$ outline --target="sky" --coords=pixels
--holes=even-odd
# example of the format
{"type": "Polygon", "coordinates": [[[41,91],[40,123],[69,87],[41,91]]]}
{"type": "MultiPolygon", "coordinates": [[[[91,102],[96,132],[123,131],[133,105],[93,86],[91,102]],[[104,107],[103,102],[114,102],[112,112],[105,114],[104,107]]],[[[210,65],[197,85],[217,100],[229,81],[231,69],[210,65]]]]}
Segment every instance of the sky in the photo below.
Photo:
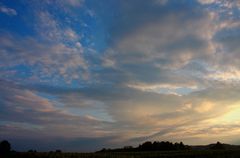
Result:
{"type": "Polygon", "coordinates": [[[113,148],[128,145],[136,146],[140,143],[153,140],[163,141],[182,142],[192,145],[213,143],[218,141],[234,144],[240,144],[240,49],[240,0],[234,0],[36,0],[32,1],[24,0],[0,0],[0,140],[6,139],[12,144],[12,148],[19,151],[26,151],[30,149],[45,151],[60,149],[64,151],[95,151],[104,148],[113,148]]]}

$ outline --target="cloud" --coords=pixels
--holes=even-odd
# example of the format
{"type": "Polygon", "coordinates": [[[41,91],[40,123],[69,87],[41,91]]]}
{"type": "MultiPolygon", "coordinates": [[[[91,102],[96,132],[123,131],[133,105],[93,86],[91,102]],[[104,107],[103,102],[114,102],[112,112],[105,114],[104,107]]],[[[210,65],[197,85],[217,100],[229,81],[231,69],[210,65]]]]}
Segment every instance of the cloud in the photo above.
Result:
{"type": "Polygon", "coordinates": [[[219,6],[223,9],[220,11],[224,11],[226,9],[230,9],[236,7],[240,6],[239,5],[239,0],[234,0],[230,1],[226,0],[218,0],[220,1],[216,0],[198,0],[199,3],[205,5],[211,5],[213,4],[217,6],[219,6]]]}
{"type": "Polygon", "coordinates": [[[213,109],[215,105],[213,104],[215,103],[210,102],[206,101],[208,102],[203,102],[202,104],[195,108],[196,111],[200,113],[208,112],[209,111],[213,109]]]}
{"type": "Polygon", "coordinates": [[[69,27],[62,27],[60,22],[55,19],[54,16],[47,11],[40,11],[36,13],[36,15],[38,19],[36,27],[36,30],[43,39],[53,42],[67,42],[74,43],[79,42],[80,38],[78,34],[72,29],[69,27]]]}
{"type": "MultiPolygon", "coordinates": [[[[82,79],[86,80],[89,76],[88,69],[88,65],[86,60],[84,56],[84,52],[88,49],[82,45],[81,38],[81,33],[75,31],[71,26],[67,24],[63,24],[63,21],[60,20],[46,9],[41,8],[47,8],[52,2],[44,1],[46,2],[26,3],[33,8],[35,8],[33,14],[35,18],[34,20],[34,24],[31,25],[34,32],[35,30],[35,36],[21,37],[17,34],[11,32],[3,31],[0,33],[2,34],[0,48],[1,46],[1,67],[4,68],[0,70],[3,75],[8,79],[13,78],[21,71],[22,73],[22,66],[26,70],[27,68],[27,72],[23,75],[25,80],[48,82],[51,78],[56,81],[56,80],[60,81],[61,80],[66,83],[70,83],[74,80],[82,79]],[[13,69],[17,67],[21,67],[13,73],[11,69],[13,69]],[[43,6],[47,7],[39,7],[36,5],[43,6]]],[[[81,1],[72,2],[74,1],[69,1],[69,3],[79,4],[81,1]]],[[[60,7],[57,5],[53,7],[60,7]]]]}
{"type": "MultiPolygon", "coordinates": [[[[206,88],[215,84],[213,81],[228,83],[232,83],[238,81],[238,64],[236,59],[238,59],[238,39],[239,29],[238,31],[237,12],[232,15],[226,13],[232,10],[234,5],[238,1],[231,1],[231,8],[226,9],[228,1],[222,1],[216,2],[216,7],[225,8],[226,11],[219,11],[193,3],[188,3],[184,1],[179,2],[175,1],[165,3],[164,6],[160,5],[153,5],[156,1],[149,1],[148,3],[142,2],[135,5],[134,2],[127,2],[123,1],[120,3],[121,13],[118,19],[115,19],[114,23],[110,30],[110,46],[105,52],[102,62],[102,66],[106,69],[102,76],[108,76],[112,82],[116,81],[118,83],[145,90],[163,93],[170,93],[179,95],[186,94],[184,91],[190,92],[206,88]],[[181,9],[182,4],[190,9],[181,9]],[[171,6],[177,5],[180,9],[171,8],[171,6]],[[121,75],[123,79],[119,81],[121,75]],[[138,12],[138,14],[133,13],[138,12]]],[[[215,1],[206,1],[206,3],[215,3],[215,1]]]]}
{"type": "Polygon", "coordinates": [[[68,3],[72,6],[81,6],[84,2],[84,0],[69,0],[65,3],[68,3]]]}
{"type": "MultiPolygon", "coordinates": [[[[194,143],[190,138],[199,138],[204,139],[204,132],[201,128],[207,129],[213,126],[219,126],[227,121],[225,115],[239,108],[237,105],[240,92],[239,88],[232,86],[225,86],[206,89],[181,96],[170,94],[162,94],[146,91],[141,91],[134,88],[126,87],[108,87],[104,85],[92,87],[86,87],[78,89],[73,89],[69,88],[63,89],[55,87],[32,87],[18,86],[11,83],[2,82],[1,87],[1,99],[3,115],[1,115],[3,121],[9,121],[9,128],[15,128],[19,131],[23,130],[24,132],[19,134],[19,136],[33,130],[33,138],[37,135],[45,136],[51,139],[57,135],[54,131],[59,130],[57,136],[68,139],[82,137],[94,138],[96,136],[103,139],[106,136],[117,136],[118,139],[113,138],[109,138],[108,141],[119,145],[126,143],[135,144],[143,141],[161,139],[185,140],[189,143],[194,143]],[[221,118],[222,122],[216,122],[221,118]],[[74,111],[68,110],[72,108],[74,111]],[[80,111],[83,113],[76,113],[80,111]],[[15,124],[10,122],[16,122],[15,124]]],[[[223,135],[224,129],[216,131],[209,132],[208,137],[219,135],[223,135]]],[[[11,129],[13,135],[18,136],[18,134],[13,134],[15,130],[11,129]]],[[[232,136],[237,132],[231,132],[232,136]]]]}
{"type": "Polygon", "coordinates": [[[197,0],[202,4],[211,4],[217,2],[214,0],[197,0]]]}
{"type": "MultiPolygon", "coordinates": [[[[38,135],[42,137],[46,136],[49,137],[62,137],[66,138],[85,137],[98,137],[106,135],[104,127],[109,124],[105,121],[101,121],[94,117],[84,114],[80,115],[74,114],[70,112],[65,109],[61,108],[58,102],[52,99],[41,97],[45,94],[29,90],[23,87],[10,82],[2,81],[0,86],[1,92],[0,99],[2,112],[1,119],[1,123],[6,121],[6,124],[9,128],[12,127],[30,132],[32,129],[37,136],[38,135]],[[55,133],[59,130],[58,134],[55,133]]],[[[27,133],[22,133],[23,137],[27,137],[27,133]]],[[[13,135],[17,136],[18,134],[13,131],[13,135]]],[[[7,129],[1,132],[5,133],[7,129]]]]}
{"type": "Polygon", "coordinates": [[[105,72],[101,72],[102,76],[107,76],[111,78],[111,82],[115,82],[136,87],[140,85],[144,85],[145,89],[156,91],[168,91],[171,93],[180,93],[178,92],[170,90],[170,86],[166,87],[160,86],[158,85],[171,85],[171,87],[181,87],[193,91],[192,86],[196,89],[206,86],[198,75],[194,75],[192,70],[189,75],[184,73],[185,67],[191,64],[194,65],[199,62],[202,63],[209,63],[213,59],[216,48],[212,41],[212,37],[216,31],[213,21],[216,18],[214,14],[197,6],[187,2],[172,1],[162,5],[156,5],[154,1],[149,1],[146,3],[145,1],[135,4],[134,1],[128,2],[123,1],[120,3],[121,13],[118,19],[115,19],[114,24],[109,31],[111,36],[109,40],[111,45],[105,52],[102,62],[102,66],[105,68],[105,72]],[[177,5],[181,9],[176,9],[171,5],[177,5]],[[119,76],[122,76],[122,81],[119,81],[119,76]],[[111,71],[113,72],[111,76],[111,71]],[[154,89],[150,87],[155,87],[154,89]]]}
{"type": "MultiPolygon", "coordinates": [[[[25,67],[28,71],[24,78],[30,80],[41,80],[45,83],[49,78],[49,77],[58,81],[63,79],[67,83],[71,83],[73,80],[84,79],[86,80],[89,76],[88,69],[88,65],[86,60],[84,56],[84,52],[88,49],[82,45],[80,35],[74,31],[71,27],[61,25],[59,21],[47,11],[41,11],[36,13],[36,21],[35,28],[38,37],[21,37],[16,34],[11,33],[7,32],[2,32],[1,41],[0,48],[1,46],[1,64],[3,73],[8,78],[12,78],[17,74],[9,73],[10,69],[14,67],[25,67]]],[[[18,71],[23,71],[21,70],[15,70],[18,71]]]]}
{"type": "MultiPolygon", "coordinates": [[[[19,36],[19,34],[1,30],[1,46],[1,65],[2,69],[1,70],[5,77],[10,78],[14,78],[14,73],[9,73],[9,69],[13,69],[17,67],[23,67],[28,70],[26,74],[23,75],[25,79],[38,81],[40,80],[44,82],[49,81],[49,78],[60,81],[61,80],[67,83],[71,83],[73,80],[84,79],[86,80],[89,76],[88,70],[88,66],[84,52],[88,50],[82,43],[81,32],[76,32],[75,27],[70,26],[70,24],[64,22],[55,15],[50,12],[47,8],[53,3],[46,1],[45,2],[27,3],[26,4],[35,9],[32,13],[34,18],[34,23],[32,23],[30,27],[35,31],[34,36],[29,36],[23,37],[19,36]],[[46,7],[38,7],[37,5],[42,6],[46,7]]],[[[69,1],[69,3],[79,4],[81,1],[69,1]]],[[[57,5],[52,8],[57,9],[54,7],[60,7],[57,5]]],[[[17,68],[16,72],[17,71],[22,71],[17,68]]],[[[70,14],[64,13],[66,16],[70,14]]]]}
{"type": "MultiPolygon", "coordinates": [[[[65,107],[73,105],[81,109],[86,106],[90,109],[95,106],[95,111],[99,107],[104,108],[105,112],[109,115],[111,119],[114,123],[108,126],[105,130],[113,132],[119,136],[119,141],[125,142],[140,143],[139,141],[144,141],[148,139],[152,139],[154,140],[162,138],[168,138],[173,133],[185,133],[184,135],[193,129],[202,127],[207,128],[211,126],[219,125],[227,121],[223,116],[228,113],[230,113],[238,108],[238,98],[240,94],[239,88],[232,86],[225,86],[206,89],[181,96],[170,94],[162,94],[146,91],[142,91],[128,87],[108,87],[104,86],[102,87],[88,87],[77,90],[68,90],[58,93],[60,91],[49,91],[50,94],[54,94],[60,98],[67,99],[64,103],[65,107]],[[85,105],[84,102],[89,100],[95,101],[85,105]],[[223,118],[221,122],[216,122],[219,118],[223,118]]],[[[198,131],[198,133],[192,133],[192,137],[203,135],[202,131],[198,131]]],[[[213,136],[215,134],[209,134],[213,136]]]]}
{"type": "Polygon", "coordinates": [[[7,15],[12,16],[16,16],[17,15],[17,11],[11,8],[4,6],[0,4],[0,12],[1,12],[7,15]]]}
{"type": "Polygon", "coordinates": [[[66,7],[66,6],[69,7],[82,7],[84,5],[85,1],[86,0],[60,0],[58,1],[49,1],[46,3],[52,4],[50,3],[55,4],[56,4],[60,6],[61,7],[67,8],[66,7]]]}
{"type": "Polygon", "coordinates": [[[87,74],[87,70],[88,66],[84,59],[83,54],[83,49],[81,46],[75,47],[70,47],[64,44],[60,43],[54,43],[40,42],[32,38],[20,38],[16,36],[15,37],[10,34],[3,34],[0,39],[1,43],[0,45],[1,49],[1,67],[13,67],[19,65],[27,65],[32,67],[32,75],[28,76],[31,77],[37,76],[39,80],[49,77],[57,78],[61,76],[66,80],[64,81],[69,81],[83,77],[87,74]]]}
{"type": "MultiPolygon", "coordinates": [[[[235,135],[239,132],[238,119],[233,123],[229,115],[238,116],[240,91],[239,86],[239,25],[234,14],[226,14],[226,10],[231,10],[235,6],[227,5],[227,1],[216,2],[212,1],[181,1],[177,0],[167,1],[152,0],[146,1],[133,0],[129,1],[123,0],[115,3],[119,9],[113,9],[118,13],[111,18],[92,6],[95,17],[90,20],[95,26],[89,26],[84,35],[72,22],[79,22],[76,14],[71,14],[76,10],[72,7],[80,7],[78,1],[61,1],[55,2],[57,8],[68,2],[63,11],[60,18],[47,9],[40,9],[34,12],[35,19],[34,28],[36,36],[18,36],[17,34],[4,32],[0,38],[0,66],[1,78],[5,79],[0,82],[0,103],[2,111],[0,126],[1,135],[11,137],[15,139],[25,138],[34,143],[36,137],[51,140],[50,143],[57,144],[66,142],[69,147],[73,144],[81,145],[80,140],[92,145],[96,139],[98,145],[109,145],[136,144],[146,140],[161,140],[184,141],[191,144],[197,142],[193,139],[206,142],[216,141],[218,136],[230,141],[230,137],[235,135]],[[100,50],[91,48],[85,45],[93,38],[89,33],[99,27],[100,36],[106,33],[106,41],[100,50]],[[214,5],[220,10],[215,10],[210,5],[214,5]],[[13,82],[5,82],[6,78],[13,82]],[[228,132],[228,128],[233,130],[228,132]]],[[[54,2],[47,1],[43,6],[51,6],[54,2]]]]}

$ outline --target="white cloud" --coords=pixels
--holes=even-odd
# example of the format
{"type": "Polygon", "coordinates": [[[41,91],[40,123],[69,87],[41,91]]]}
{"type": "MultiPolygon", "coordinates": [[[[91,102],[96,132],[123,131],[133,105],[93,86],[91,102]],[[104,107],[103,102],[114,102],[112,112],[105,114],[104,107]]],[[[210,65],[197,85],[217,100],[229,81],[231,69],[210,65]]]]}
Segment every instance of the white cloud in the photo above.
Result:
{"type": "Polygon", "coordinates": [[[36,16],[38,17],[38,22],[35,27],[37,32],[40,34],[43,39],[48,40],[52,42],[78,42],[79,44],[80,37],[73,29],[67,26],[63,27],[64,26],[61,26],[60,22],[55,19],[53,15],[46,11],[40,11],[42,12],[38,12],[36,16]]]}
{"type": "Polygon", "coordinates": [[[2,54],[1,53],[2,61],[1,65],[5,67],[9,66],[9,67],[23,64],[31,67],[31,76],[28,76],[29,79],[41,80],[46,81],[44,78],[50,77],[54,80],[63,78],[67,84],[74,80],[87,79],[89,75],[88,72],[88,66],[83,56],[84,46],[82,46],[80,37],[71,27],[63,25],[51,14],[47,11],[42,11],[36,10],[36,20],[35,29],[40,37],[37,41],[36,38],[29,37],[23,38],[18,37],[11,34],[3,33],[0,40],[2,41],[0,45],[2,54]]]}
{"type": "Polygon", "coordinates": [[[78,46],[79,47],[70,47],[65,45],[61,43],[57,44],[45,43],[46,42],[40,43],[32,38],[17,38],[10,35],[4,35],[0,37],[1,45],[0,43],[1,51],[1,66],[8,67],[14,66],[22,64],[32,66],[32,72],[33,76],[37,76],[38,79],[49,77],[56,78],[60,77],[65,79],[65,81],[70,81],[74,79],[78,79],[85,78],[84,76],[87,72],[88,66],[83,57],[83,48],[78,46]]]}
{"type": "Polygon", "coordinates": [[[216,0],[198,0],[200,3],[205,4],[211,4],[216,2],[216,0]]]}
{"type": "MultiPolygon", "coordinates": [[[[65,35],[67,39],[74,41],[78,40],[79,38],[76,32],[75,32],[71,29],[69,28],[65,30],[65,35]]],[[[79,43],[79,42],[78,41],[78,43],[79,43]]]]}
{"type": "Polygon", "coordinates": [[[82,6],[85,0],[62,0],[61,2],[67,5],[74,6],[72,7],[77,7],[82,6]]]}
{"type": "Polygon", "coordinates": [[[11,8],[9,8],[0,4],[0,12],[1,12],[10,16],[16,16],[17,15],[17,11],[11,8]]]}
{"type": "Polygon", "coordinates": [[[226,67],[222,69],[218,69],[214,72],[212,72],[205,76],[206,79],[213,80],[221,81],[227,83],[232,83],[234,82],[239,83],[240,79],[240,70],[235,67],[226,67]]]}
{"type": "Polygon", "coordinates": [[[43,3],[54,5],[58,5],[59,7],[64,9],[65,11],[69,9],[69,7],[82,7],[84,5],[85,1],[86,0],[59,0],[57,1],[47,0],[43,2],[40,3],[45,4],[43,3]]]}
{"type": "Polygon", "coordinates": [[[167,0],[155,0],[157,4],[164,5],[169,1],[167,0]]]}

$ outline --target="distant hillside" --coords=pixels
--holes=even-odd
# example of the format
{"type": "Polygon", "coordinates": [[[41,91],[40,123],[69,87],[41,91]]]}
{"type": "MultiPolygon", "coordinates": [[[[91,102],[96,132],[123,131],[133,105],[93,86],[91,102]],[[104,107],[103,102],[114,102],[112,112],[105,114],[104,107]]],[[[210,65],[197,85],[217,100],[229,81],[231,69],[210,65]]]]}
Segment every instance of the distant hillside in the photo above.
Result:
{"type": "Polygon", "coordinates": [[[191,150],[240,150],[240,145],[233,145],[221,143],[219,142],[207,145],[199,145],[195,146],[185,145],[181,142],[179,144],[178,142],[174,143],[166,141],[162,141],[160,142],[156,141],[152,142],[148,141],[141,144],[138,147],[126,146],[122,148],[112,149],[107,149],[103,148],[102,150],[96,152],[129,152],[148,151],[172,151],[191,150]]]}
{"type": "Polygon", "coordinates": [[[192,150],[203,150],[216,149],[220,149],[235,150],[240,150],[240,145],[234,145],[226,144],[218,142],[214,144],[204,145],[190,146],[192,150]]]}

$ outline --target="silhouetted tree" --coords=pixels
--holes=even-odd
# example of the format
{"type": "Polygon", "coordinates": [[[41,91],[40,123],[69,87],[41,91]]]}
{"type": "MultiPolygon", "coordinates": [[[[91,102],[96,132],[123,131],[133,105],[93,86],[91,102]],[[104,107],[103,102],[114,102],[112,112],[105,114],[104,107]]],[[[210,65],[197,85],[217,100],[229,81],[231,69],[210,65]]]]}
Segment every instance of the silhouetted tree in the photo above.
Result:
{"type": "Polygon", "coordinates": [[[32,149],[28,150],[29,153],[37,153],[37,151],[32,149]]]}
{"type": "Polygon", "coordinates": [[[58,149],[54,152],[58,153],[62,153],[62,151],[58,149]]]}
{"type": "Polygon", "coordinates": [[[184,150],[185,148],[185,144],[184,146],[183,142],[180,142],[179,147],[180,150],[184,150]]]}
{"type": "Polygon", "coordinates": [[[139,149],[143,151],[151,151],[152,149],[152,142],[148,141],[146,142],[141,145],[139,145],[139,149]]]}
{"type": "Polygon", "coordinates": [[[100,152],[106,152],[107,151],[106,148],[104,148],[99,151],[100,152]]]}
{"type": "Polygon", "coordinates": [[[224,149],[224,145],[222,143],[218,142],[217,143],[210,148],[210,149],[219,150],[224,149]]]}
{"type": "Polygon", "coordinates": [[[122,148],[114,149],[106,149],[104,148],[98,152],[121,152],[144,151],[162,151],[179,150],[185,150],[190,149],[190,147],[183,144],[182,142],[178,143],[174,143],[167,141],[160,141],[162,142],[155,141],[152,143],[151,141],[147,141],[135,148],[131,146],[126,146],[122,148]]]}
{"type": "Polygon", "coordinates": [[[188,149],[187,146],[185,146],[182,142],[173,144],[174,143],[172,143],[168,141],[164,142],[165,141],[160,142],[154,141],[153,143],[149,142],[146,142],[141,145],[139,145],[139,147],[135,150],[146,151],[157,151],[172,150],[183,150],[188,149]]]}
{"type": "Polygon", "coordinates": [[[5,155],[9,153],[10,153],[11,149],[11,146],[9,142],[5,140],[1,142],[0,145],[0,153],[1,155],[5,155]]]}

